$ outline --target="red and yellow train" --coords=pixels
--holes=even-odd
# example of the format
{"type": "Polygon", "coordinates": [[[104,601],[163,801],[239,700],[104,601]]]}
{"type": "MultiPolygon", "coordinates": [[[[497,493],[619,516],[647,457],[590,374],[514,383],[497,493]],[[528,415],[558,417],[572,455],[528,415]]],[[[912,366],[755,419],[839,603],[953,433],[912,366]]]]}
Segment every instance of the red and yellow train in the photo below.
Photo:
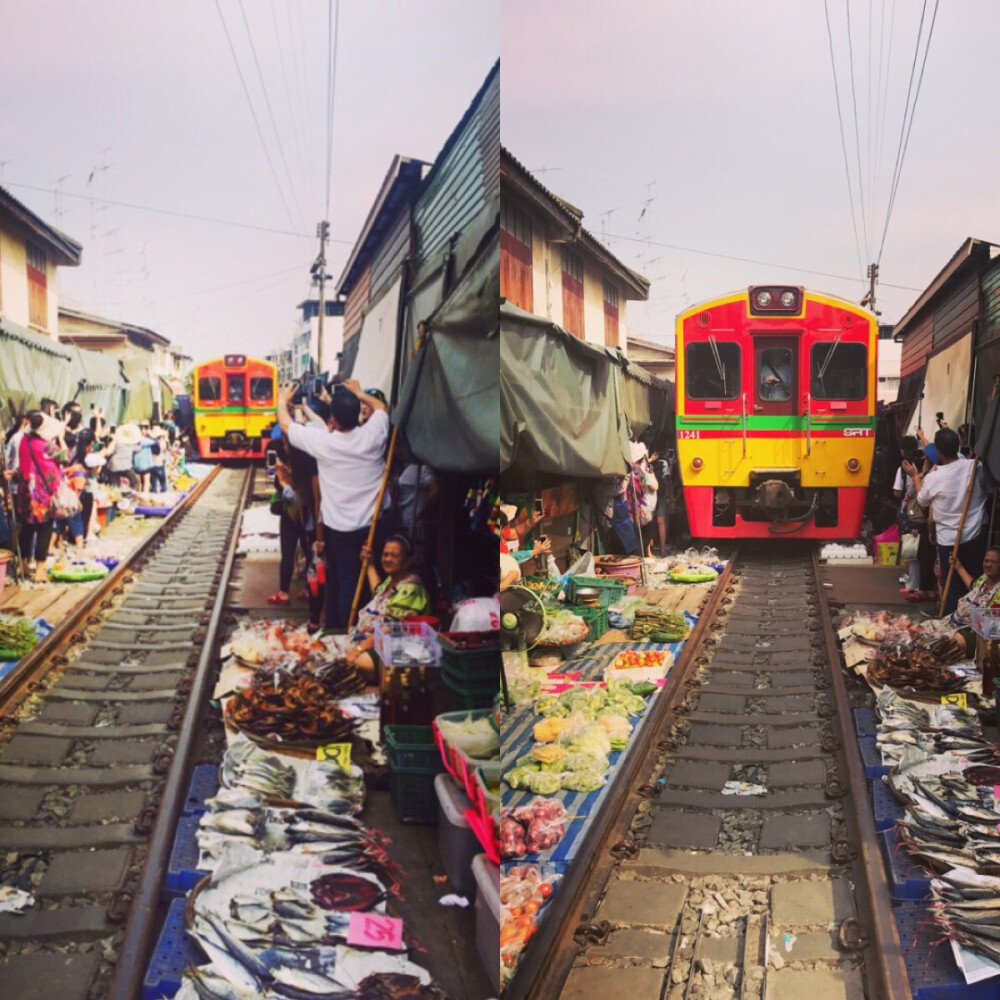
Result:
{"type": "Polygon", "coordinates": [[[677,457],[691,536],[699,538],[754,538],[788,534],[800,538],[851,539],[859,536],[874,452],[876,409],[878,323],[874,314],[846,300],[794,286],[757,286],[696,305],[679,315],[676,323],[677,457]]]}
{"type": "Polygon", "coordinates": [[[271,430],[276,420],[277,390],[277,368],[269,362],[240,355],[227,355],[195,366],[193,377],[193,421],[199,456],[208,459],[243,459],[264,457],[271,430]]]}

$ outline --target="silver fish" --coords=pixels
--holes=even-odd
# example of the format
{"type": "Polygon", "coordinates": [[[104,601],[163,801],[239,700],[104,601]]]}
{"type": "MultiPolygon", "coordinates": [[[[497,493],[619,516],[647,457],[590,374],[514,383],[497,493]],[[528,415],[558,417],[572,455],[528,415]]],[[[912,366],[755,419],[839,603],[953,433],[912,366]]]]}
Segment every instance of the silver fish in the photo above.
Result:
{"type": "Polygon", "coordinates": [[[216,974],[209,969],[202,969],[192,966],[185,971],[185,978],[191,982],[200,1000],[258,1000],[262,995],[258,988],[246,989],[234,984],[224,977],[216,974]]]}

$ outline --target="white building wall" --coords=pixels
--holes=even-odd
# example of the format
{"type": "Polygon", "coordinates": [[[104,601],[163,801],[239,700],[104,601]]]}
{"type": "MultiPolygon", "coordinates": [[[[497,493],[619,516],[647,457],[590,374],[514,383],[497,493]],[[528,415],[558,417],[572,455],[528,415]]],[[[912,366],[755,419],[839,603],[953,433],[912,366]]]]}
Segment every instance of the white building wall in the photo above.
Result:
{"type": "Polygon", "coordinates": [[[0,312],[10,320],[23,326],[29,326],[29,308],[26,253],[24,241],[7,231],[0,230],[0,312]]]}
{"type": "Polygon", "coordinates": [[[900,377],[902,345],[890,339],[878,340],[877,383],[877,399],[881,402],[891,402],[897,399],[900,377]]]}

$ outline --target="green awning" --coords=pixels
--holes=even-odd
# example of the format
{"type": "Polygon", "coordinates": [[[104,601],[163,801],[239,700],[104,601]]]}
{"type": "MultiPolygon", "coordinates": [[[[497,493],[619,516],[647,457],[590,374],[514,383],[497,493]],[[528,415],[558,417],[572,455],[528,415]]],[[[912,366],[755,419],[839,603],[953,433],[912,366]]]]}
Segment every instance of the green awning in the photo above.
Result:
{"type": "Polygon", "coordinates": [[[42,397],[54,398],[61,405],[73,396],[78,379],[69,351],[56,340],[35,332],[0,315],[0,405],[6,422],[13,414],[37,407],[42,397]]]}
{"type": "Polygon", "coordinates": [[[497,325],[499,294],[499,232],[497,227],[441,306],[428,319],[429,332],[426,344],[407,372],[393,420],[401,426],[415,459],[437,470],[496,475],[499,469],[500,385],[500,344],[497,325]]]}

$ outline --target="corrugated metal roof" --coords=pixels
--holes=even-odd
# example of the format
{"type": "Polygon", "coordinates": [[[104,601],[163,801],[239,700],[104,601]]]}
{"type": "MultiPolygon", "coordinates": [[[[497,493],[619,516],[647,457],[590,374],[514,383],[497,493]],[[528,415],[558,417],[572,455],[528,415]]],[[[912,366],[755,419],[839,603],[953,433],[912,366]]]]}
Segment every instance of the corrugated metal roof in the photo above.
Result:
{"type": "Polygon", "coordinates": [[[7,189],[0,187],[0,215],[4,214],[9,215],[31,230],[36,237],[45,242],[46,246],[55,254],[57,264],[75,266],[80,264],[83,247],[80,243],[44,221],[10,193],[7,189]]]}
{"type": "Polygon", "coordinates": [[[397,154],[393,159],[336,286],[338,296],[347,295],[360,274],[375,252],[401,209],[414,200],[429,166],[426,162],[397,154]]]}
{"type": "Polygon", "coordinates": [[[549,201],[553,215],[593,253],[604,261],[608,267],[628,283],[641,299],[647,298],[650,284],[649,279],[630,268],[621,261],[587,230],[582,226],[583,212],[578,208],[556,194],[546,187],[505,147],[501,146],[501,156],[502,162],[517,172],[520,180],[529,184],[539,194],[549,201]]]}
{"type": "Polygon", "coordinates": [[[905,335],[906,329],[947,283],[951,279],[962,271],[978,247],[983,246],[1000,249],[997,245],[984,240],[968,237],[948,262],[914,303],[894,328],[894,338],[902,339],[905,335]]]}

